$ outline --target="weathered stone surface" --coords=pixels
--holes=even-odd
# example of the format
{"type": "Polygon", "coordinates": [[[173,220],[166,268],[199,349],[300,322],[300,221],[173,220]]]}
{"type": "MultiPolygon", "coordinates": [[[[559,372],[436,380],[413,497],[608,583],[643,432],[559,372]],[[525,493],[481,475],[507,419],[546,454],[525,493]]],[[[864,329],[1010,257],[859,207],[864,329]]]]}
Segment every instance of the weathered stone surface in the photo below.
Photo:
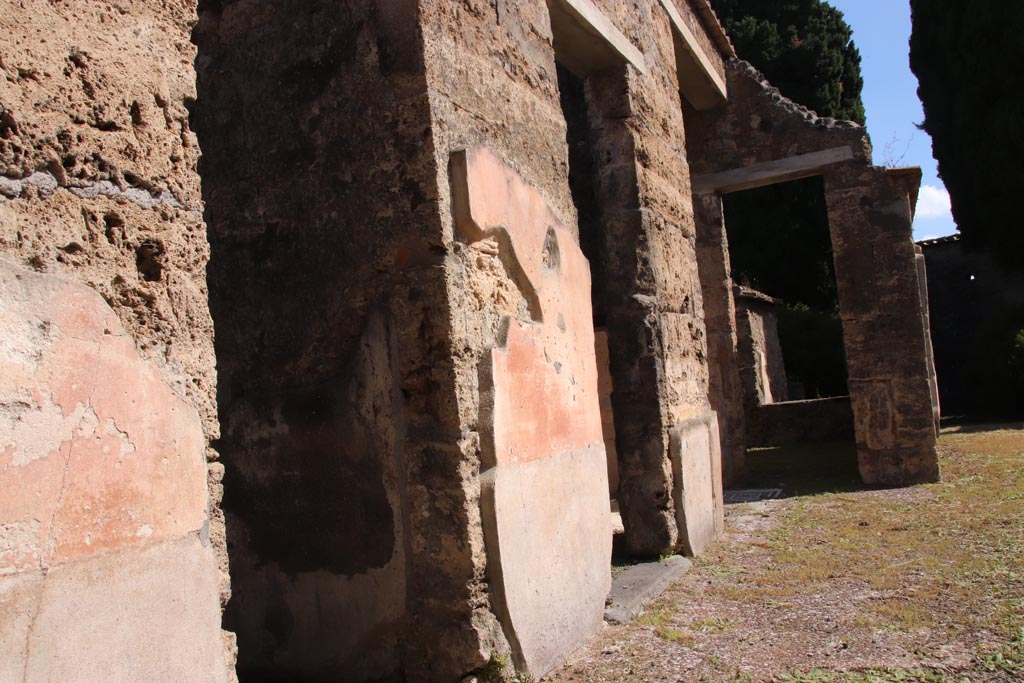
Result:
{"type": "Polygon", "coordinates": [[[156,3],[145,0],[123,2],[119,9],[100,3],[4,2],[0,2],[0,48],[4,56],[0,90],[5,122],[0,142],[0,200],[0,252],[33,269],[57,272],[90,285],[106,299],[134,339],[141,354],[199,410],[208,437],[217,438],[212,324],[206,300],[205,267],[208,255],[196,164],[200,154],[185,105],[195,97],[194,48],[188,40],[195,17],[195,2],[156,3]]]}
{"type": "MultiPolygon", "coordinates": [[[[837,160],[836,155],[845,147],[853,159],[870,165],[871,145],[864,128],[854,123],[825,118],[783,96],[749,63],[734,59],[727,64],[727,79],[730,98],[727,106],[719,111],[699,112],[688,108],[686,119],[691,168],[695,177],[734,171],[759,164],[774,164],[804,155],[825,153],[833,155],[825,160],[814,161],[811,166],[820,169],[837,160]]],[[[781,179],[786,169],[775,169],[774,173],[781,179]]],[[[715,191],[720,188],[713,183],[705,191],[715,191]]]]}
{"type": "Polygon", "coordinates": [[[598,72],[604,69],[617,66],[623,62],[629,62],[641,72],[645,71],[643,56],[591,0],[549,0],[548,4],[557,59],[582,76],[598,72]]]}
{"type": "Polygon", "coordinates": [[[694,107],[701,110],[714,108],[724,103],[728,97],[723,61],[717,49],[709,49],[709,41],[705,28],[700,25],[688,3],[681,3],[685,13],[681,14],[674,0],[660,0],[671,20],[674,34],[676,67],[681,93],[694,107]],[[698,26],[690,28],[696,22],[698,26]]]}
{"type": "Polygon", "coordinates": [[[703,298],[704,320],[707,333],[709,377],[708,399],[718,417],[722,455],[723,485],[727,487],[742,477],[746,468],[746,452],[744,402],[739,371],[738,336],[735,299],[733,295],[731,270],[728,242],[725,229],[722,197],[714,194],[694,196],[698,266],[703,298]]]}
{"type": "MultiPolygon", "coordinates": [[[[705,0],[565,0],[618,46],[580,87],[595,206],[582,207],[568,175],[567,126],[556,62],[580,64],[547,0],[202,1],[192,46],[195,2],[50,3],[0,1],[0,252],[37,270],[55,270],[101,294],[126,330],[94,345],[67,340],[68,361],[48,377],[61,391],[27,397],[32,418],[11,423],[5,474],[32,471],[38,485],[18,488],[1,550],[21,572],[2,579],[0,646],[12,653],[15,681],[34,652],[24,634],[31,623],[70,637],[33,664],[72,681],[69,652],[131,680],[195,678],[180,659],[157,657],[171,641],[213,680],[223,680],[215,597],[228,598],[225,529],[217,505],[224,490],[237,588],[226,621],[240,628],[244,674],[271,678],[460,681],[511,649],[522,668],[541,673],[597,627],[608,579],[609,527],[604,442],[616,439],[628,550],[645,555],[704,548],[722,530],[718,449],[741,450],[734,353],[736,337],[719,203],[698,201],[714,230],[701,234],[691,200],[690,161],[705,174],[839,147],[863,163],[869,154],[863,130],[817,118],[780,97],[746,66],[730,66],[729,86],[742,102],[684,129],[679,34],[713,79],[732,52],[705,0]],[[202,472],[144,467],[150,441],[213,458],[219,408],[225,466],[209,468],[209,516],[202,472]],[[221,374],[217,397],[205,280],[207,249],[196,165],[199,154],[186,105],[203,138],[203,191],[214,256],[209,268],[221,374]],[[614,438],[602,426],[591,312],[607,327],[614,438]],[[123,665],[108,664],[140,620],[112,618],[131,601],[166,616],[123,665]],[[460,207],[453,151],[492,149],[491,170],[460,207]],[[130,391],[85,392],[99,371],[130,391]],[[76,611],[96,612],[99,636],[68,616],[76,611]],[[114,474],[83,465],[104,456],[123,464],[114,474]],[[140,437],[124,421],[160,423],[140,437]],[[62,434],[55,451],[38,434],[62,434]],[[701,152],[687,157],[687,132],[701,152]],[[584,254],[596,264],[592,288],[584,254]]],[[[858,419],[874,447],[870,464],[883,480],[928,457],[928,431],[915,362],[871,345],[871,334],[914,340],[899,305],[873,316],[873,303],[905,285],[902,252],[851,242],[850,348],[878,355],[877,373],[854,377],[858,419]],[[871,280],[876,263],[896,284],[871,280]]],[[[15,338],[42,340],[31,325],[15,338]]]]}
{"type": "Polygon", "coordinates": [[[717,418],[713,410],[701,417],[688,420],[677,424],[671,434],[671,449],[674,474],[677,483],[674,495],[684,550],[691,556],[699,555],[724,532],[724,507],[721,465],[721,451],[717,418]]]}
{"type": "Polygon", "coordinates": [[[830,165],[853,159],[856,155],[849,145],[791,156],[775,161],[760,162],[752,165],[712,174],[693,177],[693,189],[695,194],[720,193],[737,192],[806,178],[819,175],[830,165]]]}
{"type": "Polygon", "coordinates": [[[341,3],[325,0],[204,2],[196,29],[198,93],[192,116],[204,150],[201,166],[211,241],[210,300],[217,326],[225,500],[235,587],[224,622],[239,629],[239,671],[254,676],[360,681],[392,678],[454,680],[487,662],[474,629],[489,615],[482,570],[467,560],[479,531],[479,485],[473,469],[474,448],[459,421],[446,261],[450,245],[437,209],[448,188],[439,180],[425,70],[420,2],[361,0],[341,3]]]}
{"type": "Polygon", "coordinates": [[[744,402],[748,407],[788,401],[788,384],[783,353],[779,339],[776,309],[782,302],[747,288],[735,287],[734,291],[737,313],[738,344],[737,348],[739,371],[744,394],[744,402]]]}
{"type": "Polygon", "coordinates": [[[8,332],[0,342],[0,400],[5,418],[0,424],[0,456],[6,493],[0,508],[5,529],[4,555],[0,555],[0,571],[18,571],[60,563],[120,547],[177,538],[202,529],[208,516],[203,432],[197,413],[164,383],[155,370],[140,359],[132,342],[111,309],[90,288],[0,264],[0,315],[8,332]]]}
{"type": "Polygon", "coordinates": [[[0,568],[3,611],[7,612],[0,659],[21,661],[23,673],[6,680],[89,680],[96,671],[112,671],[118,680],[176,679],[226,681],[228,674],[219,626],[218,569],[213,550],[199,539],[207,534],[208,502],[204,436],[198,412],[166,384],[154,367],[142,360],[116,315],[93,290],[69,280],[24,270],[0,261],[0,316],[5,332],[0,341],[0,486],[0,568]]]}
{"type": "Polygon", "coordinates": [[[614,576],[605,613],[605,620],[612,623],[625,623],[641,612],[646,604],[656,598],[674,581],[682,577],[693,566],[691,561],[678,554],[657,562],[641,563],[627,568],[614,576]]]}
{"type": "Polygon", "coordinates": [[[619,478],[618,457],[615,442],[615,431],[612,395],[614,391],[610,368],[607,333],[607,329],[595,329],[595,349],[598,374],[598,391],[601,411],[602,429],[608,464],[609,493],[614,500],[618,492],[619,478]]]}
{"type": "Polygon", "coordinates": [[[672,494],[674,484],[669,454],[669,432],[673,424],[706,410],[708,376],[702,295],[695,265],[697,260],[679,81],[674,69],[675,49],[672,21],[662,6],[650,3],[649,19],[636,14],[629,5],[606,1],[598,3],[626,35],[644,47],[649,73],[643,78],[630,69],[611,70],[589,78],[585,86],[590,138],[592,142],[601,230],[591,241],[599,243],[597,271],[604,275],[596,290],[608,329],[610,362],[615,390],[613,400],[620,471],[619,497],[625,529],[625,547],[635,555],[652,556],[678,548],[680,539],[672,494]]]}
{"type": "Polygon", "coordinates": [[[0,577],[0,656],[0,681],[15,683],[23,683],[25,679],[25,671],[28,659],[28,638],[42,593],[45,577],[39,572],[24,572],[0,577]]]}
{"type": "Polygon", "coordinates": [[[472,243],[497,235],[499,255],[510,271],[520,274],[515,282],[530,305],[527,319],[506,316],[504,335],[481,365],[481,411],[484,497],[483,506],[489,570],[497,608],[519,669],[537,675],[546,673],[599,628],[610,579],[610,510],[594,348],[589,267],[572,235],[554,217],[541,195],[484,148],[458,153],[452,163],[456,223],[461,237],[472,243]]]}
{"type": "Polygon", "coordinates": [[[896,485],[936,481],[940,475],[935,447],[937,430],[927,351],[927,331],[914,244],[912,240],[912,208],[906,188],[884,170],[850,162],[833,167],[825,175],[838,289],[861,474],[866,483],[896,485]]]}
{"type": "Polygon", "coordinates": [[[753,447],[778,446],[805,442],[854,441],[854,422],[850,397],[835,397],[812,400],[783,402],[749,407],[747,413],[747,436],[749,444],[753,447]]]}
{"type": "MultiPolygon", "coordinates": [[[[21,549],[47,526],[64,540],[50,543],[52,560],[86,557],[98,549],[148,543],[193,526],[192,513],[178,515],[179,504],[196,497],[205,520],[206,482],[193,489],[204,460],[218,457],[208,443],[219,436],[216,401],[216,366],[206,284],[208,249],[196,166],[200,151],[190,126],[188,105],[196,97],[195,48],[189,40],[195,20],[195,2],[52,3],[0,1],[0,255],[9,262],[86,285],[110,305],[107,315],[124,328],[105,341],[98,366],[113,373],[104,408],[62,414],[56,407],[59,400],[76,401],[76,396],[37,396],[43,409],[18,428],[19,450],[49,447],[35,437],[57,424],[46,420],[59,417],[64,427],[81,418],[68,464],[70,477],[60,498],[60,476],[61,456],[36,459],[0,476],[18,479],[31,469],[40,495],[13,513],[19,519],[39,513],[38,528],[17,530],[21,549]],[[182,446],[194,447],[197,427],[200,459],[192,472],[174,472],[175,461],[152,466],[142,450],[168,435],[157,430],[127,441],[125,419],[153,420],[147,400],[166,409],[167,403],[148,389],[156,381],[166,385],[161,392],[181,395],[185,401],[162,417],[171,422],[192,410],[181,433],[182,446]],[[91,466],[97,456],[123,452],[122,469],[106,471],[91,466]],[[129,347],[146,362],[122,363],[129,347]],[[105,410],[127,411],[122,417],[92,415],[105,410]],[[171,510],[174,519],[159,515],[162,506],[171,510]],[[158,504],[149,511],[147,496],[158,504]]],[[[230,593],[223,525],[217,496],[210,496],[208,553],[215,555],[220,579],[209,595],[196,585],[196,602],[225,600],[230,593]]],[[[91,380],[96,369],[68,360],[69,376],[91,380]]],[[[200,636],[225,647],[224,660],[232,659],[231,639],[204,632],[200,636]]],[[[5,514],[15,508],[15,496],[0,496],[5,514]]],[[[217,490],[218,465],[209,468],[211,492],[217,490]]],[[[119,665],[107,673],[116,679],[119,665]]]]}
{"type": "MultiPolygon", "coordinates": [[[[924,328],[927,332],[925,340],[925,349],[932,403],[932,409],[933,417],[937,431],[941,430],[941,406],[931,330],[931,324],[928,289],[927,266],[921,245],[915,245],[915,255],[920,291],[921,308],[924,328]]],[[[916,199],[912,199],[913,207],[916,212],[916,199]]],[[[918,192],[916,186],[913,191],[918,192]]]]}
{"type": "Polygon", "coordinates": [[[493,487],[493,514],[485,503],[485,530],[494,525],[488,545],[497,551],[489,554],[491,576],[499,597],[495,605],[508,627],[506,631],[518,670],[540,676],[559,665],[601,627],[605,600],[610,587],[611,529],[606,480],[594,473],[604,471],[605,456],[602,444],[526,462],[496,467],[492,480],[485,474],[485,485],[493,487]]]}
{"type": "MultiPolygon", "coordinates": [[[[905,171],[894,173],[871,166],[871,144],[862,126],[822,118],[785,98],[748,64],[734,60],[728,67],[731,102],[719,113],[687,111],[688,146],[693,173],[708,177],[694,189],[705,193],[726,192],[758,183],[787,179],[793,173],[817,172],[824,175],[853,410],[863,478],[870,483],[899,484],[933,480],[938,477],[937,460],[923,455],[930,447],[934,454],[935,410],[927,354],[926,316],[922,308],[919,280],[911,238],[913,174],[905,171]],[[901,474],[896,463],[900,449],[905,449],[908,463],[901,474]]],[[[720,219],[714,199],[701,200],[710,235],[720,219]]]]}

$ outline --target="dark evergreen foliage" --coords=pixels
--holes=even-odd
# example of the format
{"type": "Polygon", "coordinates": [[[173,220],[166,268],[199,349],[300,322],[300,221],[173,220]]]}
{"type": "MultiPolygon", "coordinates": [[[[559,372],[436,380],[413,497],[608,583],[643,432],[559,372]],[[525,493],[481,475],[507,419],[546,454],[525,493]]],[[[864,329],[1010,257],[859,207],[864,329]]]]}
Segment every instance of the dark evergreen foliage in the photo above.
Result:
{"type": "Polygon", "coordinates": [[[926,114],[922,128],[932,136],[934,155],[939,165],[939,172],[951,194],[953,214],[968,247],[989,249],[1003,266],[1024,271],[1024,232],[1016,202],[1024,185],[1024,72],[1024,2],[971,2],[967,0],[911,0],[913,31],[910,49],[911,66],[919,81],[919,92],[926,114]]]}
{"type": "Polygon", "coordinates": [[[852,31],[840,11],[821,0],[714,0],[713,5],[729,34],[740,57],[754,64],[784,95],[824,116],[865,123],[865,112],[861,98],[863,83],[860,68],[861,56],[852,39],[852,31]]]}
{"type": "Polygon", "coordinates": [[[816,177],[728,195],[725,202],[725,215],[734,279],[738,282],[794,304],[801,303],[820,310],[833,311],[837,308],[837,294],[823,179],[816,177]]]}

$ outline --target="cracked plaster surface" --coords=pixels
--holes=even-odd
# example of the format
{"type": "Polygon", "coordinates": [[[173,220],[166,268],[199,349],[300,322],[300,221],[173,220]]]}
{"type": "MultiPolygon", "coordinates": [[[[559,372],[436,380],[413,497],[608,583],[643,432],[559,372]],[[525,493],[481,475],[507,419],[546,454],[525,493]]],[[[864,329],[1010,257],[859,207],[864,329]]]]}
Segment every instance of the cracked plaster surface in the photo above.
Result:
{"type": "Polygon", "coordinates": [[[0,344],[0,479],[8,494],[0,503],[0,575],[38,569],[141,543],[181,538],[204,529],[208,517],[203,435],[197,413],[162,381],[156,371],[141,359],[113,311],[91,289],[62,279],[25,271],[0,263],[0,319],[11,324],[0,344]]]}

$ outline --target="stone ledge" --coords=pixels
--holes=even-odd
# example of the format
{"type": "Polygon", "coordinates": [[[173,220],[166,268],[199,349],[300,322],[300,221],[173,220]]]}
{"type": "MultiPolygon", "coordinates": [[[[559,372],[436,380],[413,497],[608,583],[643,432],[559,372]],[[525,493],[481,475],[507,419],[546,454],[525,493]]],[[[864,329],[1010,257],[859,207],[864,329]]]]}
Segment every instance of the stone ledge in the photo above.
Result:
{"type": "Polygon", "coordinates": [[[629,63],[641,73],[646,73],[646,65],[643,55],[597,6],[590,0],[548,0],[548,4],[557,57],[563,64],[578,76],[583,77],[622,63],[629,63]]]}
{"type": "Polygon", "coordinates": [[[672,25],[675,42],[678,79],[682,93],[695,108],[702,111],[716,108],[728,101],[728,88],[725,79],[715,69],[710,59],[704,52],[690,28],[682,18],[671,0],[661,0],[661,5],[669,16],[672,25]]]}
{"type": "Polygon", "coordinates": [[[613,577],[612,586],[605,611],[605,621],[618,624],[626,623],[641,612],[645,605],[657,597],[674,581],[682,577],[692,567],[692,562],[684,557],[676,555],[660,561],[636,565],[613,577]]]}

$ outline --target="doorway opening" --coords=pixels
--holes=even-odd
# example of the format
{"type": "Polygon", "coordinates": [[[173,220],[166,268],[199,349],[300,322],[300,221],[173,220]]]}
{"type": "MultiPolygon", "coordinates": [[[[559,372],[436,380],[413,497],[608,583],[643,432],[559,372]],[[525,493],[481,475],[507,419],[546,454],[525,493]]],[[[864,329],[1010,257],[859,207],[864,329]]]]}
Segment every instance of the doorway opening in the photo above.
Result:
{"type": "Polygon", "coordinates": [[[619,465],[615,439],[615,417],[612,402],[613,386],[609,345],[608,322],[604,292],[607,279],[605,244],[600,207],[598,200],[598,167],[587,99],[586,79],[577,76],[560,62],[556,62],[561,107],[566,122],[569,157],[569,182],[573,203],[577,211],[580,245],[591,266],[592,304],[602,428],[607,457],[610,504],[612,512],[612,531],[617,536],[624,532],[618,505],[619,465]]]}
{"type": "Polygon", "coordinates": [[[724,195],[724,208],[737,326],[737,357],[747,438],[747,487],[760,488],[781,485],[788,492],[840,487],[859,483],[847,375],[847,367],[823,177],[817,176],[724,195]]]}

